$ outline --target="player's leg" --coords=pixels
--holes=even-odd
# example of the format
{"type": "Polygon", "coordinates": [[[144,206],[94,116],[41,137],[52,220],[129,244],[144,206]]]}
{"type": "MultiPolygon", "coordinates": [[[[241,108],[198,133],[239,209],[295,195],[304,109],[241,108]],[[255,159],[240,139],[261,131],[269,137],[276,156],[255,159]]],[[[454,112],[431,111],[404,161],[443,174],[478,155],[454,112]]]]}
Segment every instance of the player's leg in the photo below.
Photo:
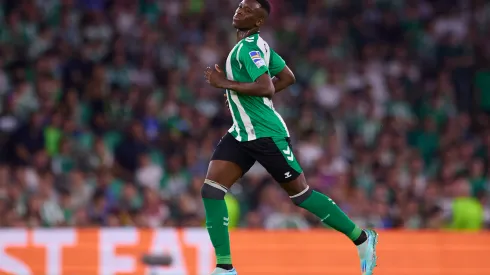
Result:
{"type": "Polygon", "coordinates": [[[261,151],[262,153],[254,156],[274,178],[289,195],[294,204],[309,211],[315,215],[326,225],[342,233],[352,240],[357,247],[361,258],[361,267],[363,274],[370,274],[375,265],[375,253],[374,249],[377,241],[377,234],[371,230],[363,230],[358,226],[338,207],[334,201],[327,196],[319,192],[313,190],[308,186],[301,167],[295,157],[288,139],[283,138],[281,139],[271,139],[262,141],[272,143],[269,145],[263,144],[261,151]]]}
{"type": "Polygon", "coordinates": [[[321,219],[321,221],[334,229],[343,233],[352,240],[357,242],[363,231],[351,221],[343,211],[328,197],[309,188],[301,167],[298,162],[287,139],[282,138],[280,139],[265,139],[261,140],[261,148],[254,157],[256,158],[289,195],[293,203],[311,212],[321,219]]]}
{"type": "Polygon", "coordinates": [[[245,152],[241,150],[239,142],[234,139],[230,134],[226,134],[222,139],[215,150],[212,157],[204,183],[201,189],[202,196],[206,214],[206,226],[212,243],[215,249],[217,268],[212,274],[232,275],[236,274],[232,266],[228,228],[228,212],[224,198],[230,187],[254,164],[255,160],[245,152]]]}
{"type": "Polygon", "coordinates": [[[371,275],[376,264],[376,253],[375,249],[377,244],[377,234],[374,230],[362,229],[358,226],[338,207],[334,201],[327,196],[319,192],[310,189],[306,182],[304,173],[300,173],[297,178],[287,182],[280,182],[283,189],[287,192],[294,204],[309,211],[321,219],[322,223],[342,233],[352,240],[357,247],[359,256],[361,260],[361,271],[363,275],[371,275]]]}

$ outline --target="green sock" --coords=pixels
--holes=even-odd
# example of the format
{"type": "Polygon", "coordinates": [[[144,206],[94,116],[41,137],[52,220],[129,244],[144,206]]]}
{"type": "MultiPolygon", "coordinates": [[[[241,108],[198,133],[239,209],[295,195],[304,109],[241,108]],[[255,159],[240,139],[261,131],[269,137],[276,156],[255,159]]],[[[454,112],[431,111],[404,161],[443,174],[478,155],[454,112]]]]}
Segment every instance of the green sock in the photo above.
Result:
{"type": "Polygon", "coordinates": [[[231,264],[231,259],[230,244],[228,228],[228,212],[226,204],[224,199],[213,199],[203,198],[204,205],[206,214],[206,226],[212,243],[215,250],[216,259],[218,264],[231,264]]]}
{"type": "Polygon", "coordinates": [[[336,204],[333,200],[321,193],[313,191],[311,195],[305,200],[299,206],[307,210],[315,215],[320,218],[323,223],[344,234],[348,237],[353,241],[359,238],[363,230],[355,224],[336,204]]]}

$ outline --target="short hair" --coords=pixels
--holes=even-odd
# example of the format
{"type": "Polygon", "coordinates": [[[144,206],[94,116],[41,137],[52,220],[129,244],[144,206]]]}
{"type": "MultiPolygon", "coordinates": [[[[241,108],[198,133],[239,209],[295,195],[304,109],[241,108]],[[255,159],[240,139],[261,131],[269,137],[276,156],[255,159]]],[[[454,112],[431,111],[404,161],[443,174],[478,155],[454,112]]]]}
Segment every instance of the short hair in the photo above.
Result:
{"type": "Polygon", "coordinates": [[[255,0],[262,6],[260,7],[264,9],[264,11],[265,9],[268,15],[269,15],[271,11],[271,5],[269,1],[270,0],[255,0]]]}

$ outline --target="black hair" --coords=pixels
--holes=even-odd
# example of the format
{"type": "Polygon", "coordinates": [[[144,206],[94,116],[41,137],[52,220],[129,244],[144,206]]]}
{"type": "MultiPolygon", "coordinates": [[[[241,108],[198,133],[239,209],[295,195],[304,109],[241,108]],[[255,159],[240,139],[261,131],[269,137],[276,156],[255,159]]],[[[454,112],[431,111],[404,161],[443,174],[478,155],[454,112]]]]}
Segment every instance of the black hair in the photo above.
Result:
{"type": "Polygon", "coordinates": [[[269,1],[270,0],[256,0],[261,6],[262,8],[266,10],[267,14],[269,15],[271,11],[271,5],[269,1]]]}

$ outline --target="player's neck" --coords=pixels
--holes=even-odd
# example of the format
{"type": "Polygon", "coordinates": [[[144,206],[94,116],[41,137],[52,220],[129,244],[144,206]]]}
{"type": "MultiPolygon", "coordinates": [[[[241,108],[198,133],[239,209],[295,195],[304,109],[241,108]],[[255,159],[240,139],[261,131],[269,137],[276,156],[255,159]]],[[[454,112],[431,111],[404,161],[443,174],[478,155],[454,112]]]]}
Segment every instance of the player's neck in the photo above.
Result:
{"type": "Polygon", "coordinates": [[[237,29],[237,41],[239,41],[245,38],[255,34],[259,33],[260,30],[257,28],[255,28],[253,29],[246,30],[242,29],[237,29]]]}

